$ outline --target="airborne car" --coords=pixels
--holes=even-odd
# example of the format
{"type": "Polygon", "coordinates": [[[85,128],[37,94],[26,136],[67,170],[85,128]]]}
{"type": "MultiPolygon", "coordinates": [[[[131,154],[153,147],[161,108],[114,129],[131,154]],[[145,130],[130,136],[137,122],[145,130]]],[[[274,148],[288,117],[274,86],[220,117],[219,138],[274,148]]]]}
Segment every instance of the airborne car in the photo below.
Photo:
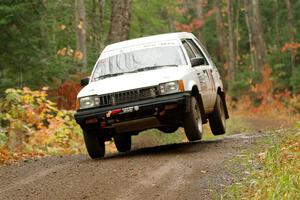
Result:
{"type": "Polygon", "coordinates": [[[139,38],[108,45],[103,51],[97,61],[90,77],[81,80],[81,85],[85,87],[79,92],[77,97],[79,104],[75,117],[76,121],[82,128],[87,151],[92,159],[105,156],[105,142],[113,138],[118,151],[125,152],[131,150],[131,137],[147,129],[156,128],[166,133],[174,133],[179,127],[183,127],[189,141],[200,140],[203,132],[202,125],[208,122],[214,135],[225,134],[225,119],[229,118],[225,98],[225,94],[220,75],[210,56],[202,44],[192,33],[181,33],[172,33],[139,38]]]}

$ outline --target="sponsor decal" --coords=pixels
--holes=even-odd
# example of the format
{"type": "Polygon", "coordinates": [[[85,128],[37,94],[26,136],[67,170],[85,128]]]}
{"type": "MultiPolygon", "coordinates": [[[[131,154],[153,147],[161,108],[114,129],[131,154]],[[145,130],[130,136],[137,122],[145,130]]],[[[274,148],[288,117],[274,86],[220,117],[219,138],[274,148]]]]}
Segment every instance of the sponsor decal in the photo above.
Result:
{"type": "Polygon", "coordinates": [[[139,106],[130,106],[132,107],[120,108],[122,109],[117,109],[110,111],[109,110],[106,114],[106,118],[110,118],[111,116],[116,115],[120,113],[128,113],[132,112],[137,111],[139,110],[139,106]]]}

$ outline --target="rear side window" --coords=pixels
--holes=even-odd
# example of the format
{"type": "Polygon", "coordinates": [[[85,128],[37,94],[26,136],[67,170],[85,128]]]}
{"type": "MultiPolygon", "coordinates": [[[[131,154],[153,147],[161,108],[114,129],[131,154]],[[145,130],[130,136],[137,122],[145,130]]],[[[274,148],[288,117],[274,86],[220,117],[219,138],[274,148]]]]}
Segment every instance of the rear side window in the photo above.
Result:
{"type": "Polygon", "coordinates": [[[204,56],[200,49],[199,48],[194,42],[192,39],[187,39],[186,42],[187,40],[188,44],[190,44],[191,47],[196,56],[197,57],[204,58],[204,56]]]}
{"type": "Polygon", "coordinates": [[[188,41],[183,40],[185,41],[182,41],[183,45],[186,50],[189,57],[189,59],[195,58],[196,56],[190,46],[187,42],[188,41]]]}

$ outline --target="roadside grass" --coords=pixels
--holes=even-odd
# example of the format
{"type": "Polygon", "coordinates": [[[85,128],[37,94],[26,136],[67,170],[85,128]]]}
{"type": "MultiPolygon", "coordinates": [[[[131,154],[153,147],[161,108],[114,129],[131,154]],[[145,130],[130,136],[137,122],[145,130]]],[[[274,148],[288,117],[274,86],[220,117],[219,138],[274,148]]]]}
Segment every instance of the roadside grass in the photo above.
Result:
{"type": "Polygon", "coordinates": [[[168,134],[164,133],[157,129],[152,129],[145,131],[141,132],[139,136],[137,137],[145,137],[145,139],[149,139],[154,142],[152,143],[157,143],[162,145],[165,144],[178,143],[182,142],[186,140],[184,133],[184,130],[181,128],[179,128],[176,132],[168,134]]]}
{"type": "Polygon", "coordinates": [[[295,129],[281,130],[271,133],[269,137],[258,144],[254,145],[253,148],[243,153],[244,156],[238,157],[233,161],[244,166],[245,170],[243,173],[244,178],[230,186],[225,194],[220,199],[277,199],[289,200],[300,199],[300,123],[295,129]]]}

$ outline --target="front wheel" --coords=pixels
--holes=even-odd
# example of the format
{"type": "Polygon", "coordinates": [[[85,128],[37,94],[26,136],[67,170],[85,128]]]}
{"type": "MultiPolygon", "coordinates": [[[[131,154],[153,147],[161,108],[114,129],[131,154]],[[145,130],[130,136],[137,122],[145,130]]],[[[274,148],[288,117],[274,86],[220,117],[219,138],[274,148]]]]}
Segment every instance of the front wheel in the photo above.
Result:
{"type": "Polygon", "coordinates": [[[213,113],[210,114],[209,119],[209,123],[211,130],[214,135],[220,135],[225,134],[226,127],[225,118],[225,114],[223,102],[221,99],[221,98],[218,94],[217,96],[216,102],[215,104],[213,113]]]}
{"type": "Polygon", "coordinates": [[[119,152],[126,152],[131,150],[131,136],[130,134],[122,133],[121,134],[115,135],[114,138],[114,142],[116,147],[119,152]]]}
{"type": "Polygon", "coordinates": [[[203,130],[202,123],[201,112],[197,101],[195,97],[191,97],[189,105],[190,107],[190,112],[186,113],[184,117],[184,127],[185,133],[189,141],[192,141],[199,140],[202,138],[203,130]]]}
{"type": "Polygon", "coordinates": [[[101,139],[97,133],[84,131],[83,133],[84,137],[85,144],[89,155],[92,159],[95,159],[104,157],[105,153],[105,144],[103,139],[101,139]]]}

